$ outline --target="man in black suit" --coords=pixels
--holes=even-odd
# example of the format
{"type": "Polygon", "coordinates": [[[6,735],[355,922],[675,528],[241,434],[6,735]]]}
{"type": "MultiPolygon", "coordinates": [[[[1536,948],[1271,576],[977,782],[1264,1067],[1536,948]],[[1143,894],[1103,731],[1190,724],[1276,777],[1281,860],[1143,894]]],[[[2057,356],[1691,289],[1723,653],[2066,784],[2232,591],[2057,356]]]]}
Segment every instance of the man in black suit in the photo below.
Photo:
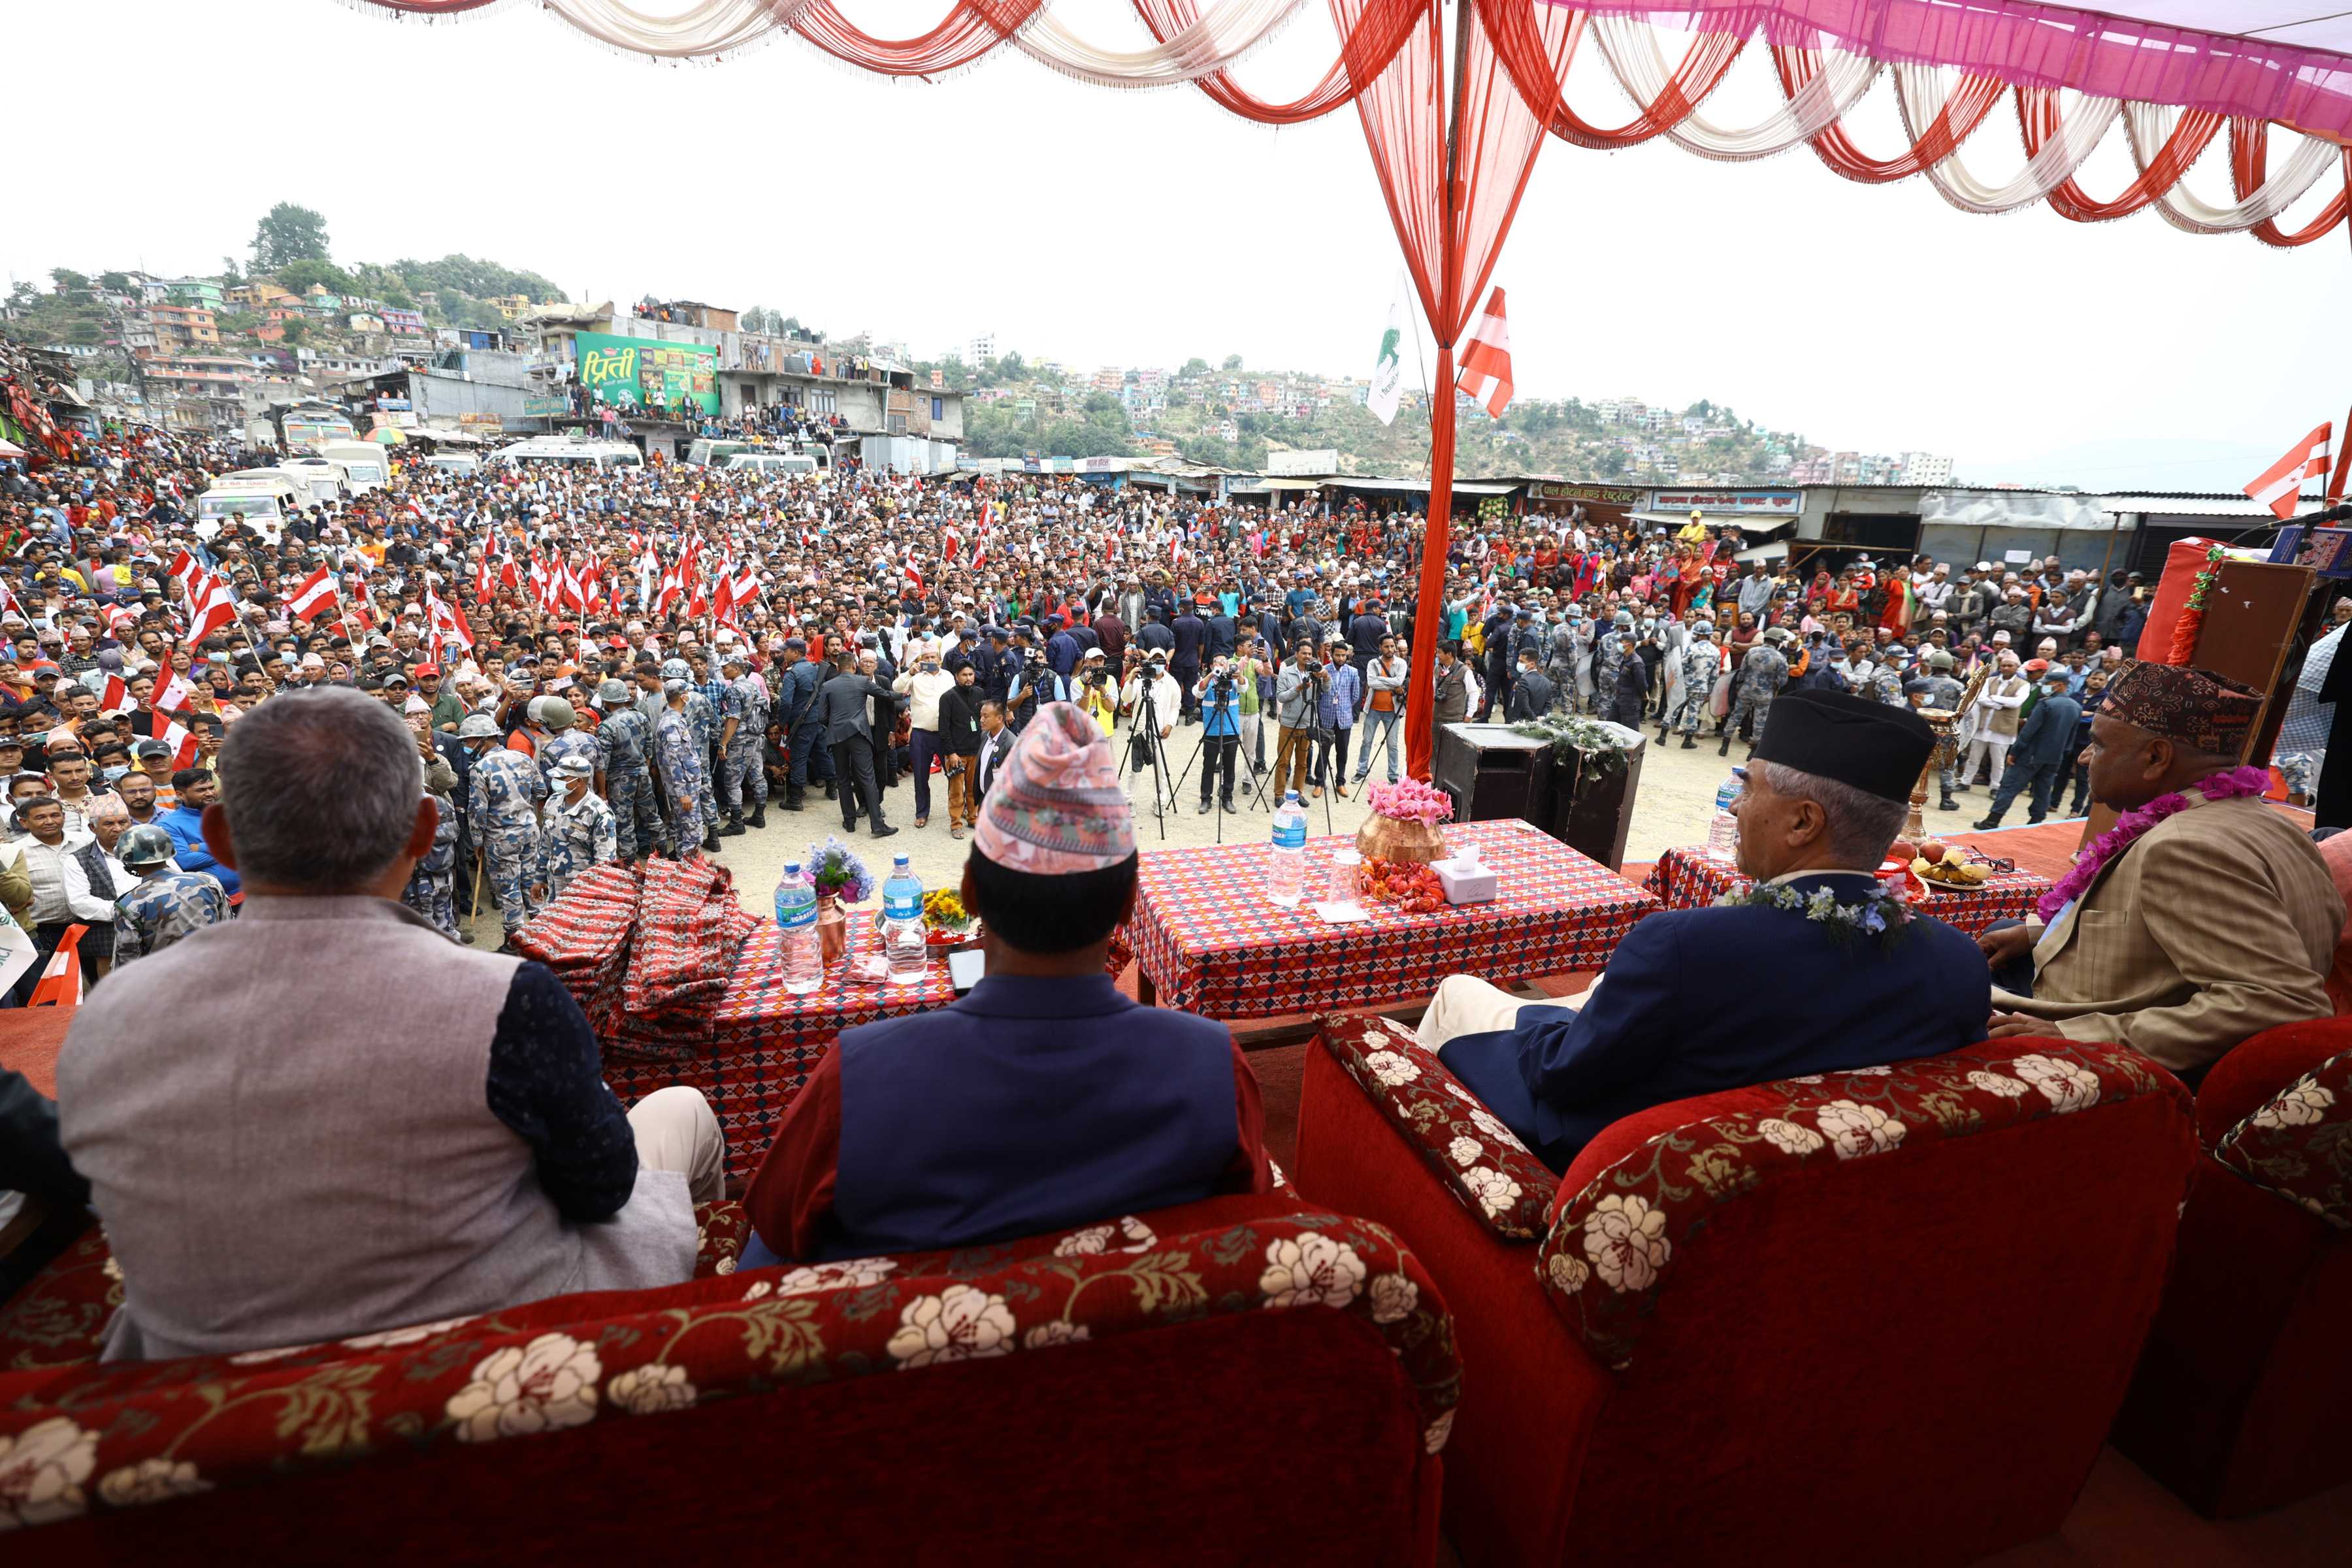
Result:
{"type": "Polygon", "coordinates": [[[898,831],[884,821],[874,764],[873,735],[867,714],[869,703],[887,704],[886,712],[903,700],[887,687],[857,670],[856,653],[845,647],[832,656],[836,673],[824,686],[821,694],[827,739],[839,779],[845,831],[855,831],[861,808],[870,818],[872,837],[887,837],[898,831]]]}
{"type": "Polygon", "coordinates": [[[1199,677],[1208,630],[1192,602],[1186,602],[1173,621],[1174,648],[1167,668],[1180,686],[1181,721],[1191,724],[1197,717],[1198,704],[1192,689],[1199,677]]]}
{"type": "Polygon", "coordinates": [[[981,703],[979,722],[982,739],[973,763],[975,773],[972,793],[975,814],[1013,748],[1016,735],[1006,725],[1003,703],[989,698],[981,703]]]}

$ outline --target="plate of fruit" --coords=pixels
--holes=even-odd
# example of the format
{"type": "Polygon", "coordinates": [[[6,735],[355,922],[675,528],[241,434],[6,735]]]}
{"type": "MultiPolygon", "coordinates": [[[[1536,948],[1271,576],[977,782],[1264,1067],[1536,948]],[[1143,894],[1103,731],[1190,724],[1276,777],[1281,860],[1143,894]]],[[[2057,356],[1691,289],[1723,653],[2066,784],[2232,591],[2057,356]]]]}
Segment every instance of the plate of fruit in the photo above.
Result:
{"type": "Polygon", "coordinates": [[[1907,864],[1913,874],[1929,884],[1949,889],[1965,890],[1980,886],[1989,879],[1995,868],[1991,862],[1974,856],[1964,847],[1929,838],[1915,846],[1899,839],[1890,849],[1890,858],[1899,859],[1909,854],[1907,864]]]}
{"type": "Polygon", "coordinates": [[[938,889],[926,893],[923,904],[926,944],[935,950],[953,949],[976,944],[980,928],[978,920],[964,908],[957,892],[948,889],[938,889]]]}
{"type": "Polygon", "coordinates": [[[1368,901],[1390,904],[1407,913],[1429,913],[1450,907],[1443,885],[1428,864],[1390,860],[1374,858],[1363,861],[1362,888],[1368,901]]]}

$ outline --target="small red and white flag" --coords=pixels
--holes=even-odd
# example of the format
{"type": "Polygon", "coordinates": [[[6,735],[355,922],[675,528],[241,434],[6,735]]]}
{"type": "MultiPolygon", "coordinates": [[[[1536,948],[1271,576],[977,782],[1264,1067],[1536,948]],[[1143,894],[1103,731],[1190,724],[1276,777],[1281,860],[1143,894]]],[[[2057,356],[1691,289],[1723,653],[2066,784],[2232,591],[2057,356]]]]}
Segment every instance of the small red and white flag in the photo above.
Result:
{"type": "Polygon", "coordinates": [[[289,613],[306,623],[314,623],[320,616],[340,607],[340,598],[335,580],[327,566],[321,565],[289,595],[288,605],[289,613]]]}
{"type": "Polygon", "coordinates": [[[100,696],[100,712],[104,713],[116,713],[127,710],[131,706],[126,684],[119,675],[110,673],[107,677],[100,696]]]}
{"type": "MultiPolygon", "coordinates": [[[[235,604],[226,585],[207,574],[202,587],[202,597],[192,597],[191,626],[184,643],[192,648],[199,647],[210,636],[232,623],[236,614],[235,604]]],[[[173,686],[185,691],[185,683],[174,677],[173,686]]],[[[164,706],[163,697],[158,696],[158,706],[164,706]]]]}
{"type": "Polygon", "coordinates": [[[2327,478],[2333,423],[2324,423],[2301,440],[2273,465],[2244,487],[2244,492],[2256,502],[2269,508],[2281,521],[2293,521],[2300,501],[2304,481],[2308,478],[2327,478]]]}
{"type": "Polygon", "coordinates": [[[192,604],[197,599],[200,584],[207,574],[202,565],[185,549],[179,552],[167,570],[167,574],[181,586],[192,604]]]}
{"type": "Polygon", "coordinates": [[[82,973],[78,948],[88,928],[78,923],[68,928],[52,954],[26,1004],[30,1006],[53,1005],[68,1008],[77,1006],[84,997],[82,973]]]}
{"type": "Polygon", "coordinates": [[[167,721],[160,738],[173,748],[173,770],[193,766],[198,754],[197,740],[194,734],[174,721],[167,721]]]}
{"type": "Polygon", "coordinates": [[[958,553],[961,543],[961,535],[954,527],[949,526],[942,531],[941,538],[943,564],[952,565],[958,553]]]}
{"type": "Polygon", "coordinates": [[[1479,317],[1461,352],[1461,366],[1456,384],[1457,389],[1486,407],[1492,417],[1500,418],[1513,395],[1512,369],[1503,289],[1493,288],[1483,314],[1479,317]]]}

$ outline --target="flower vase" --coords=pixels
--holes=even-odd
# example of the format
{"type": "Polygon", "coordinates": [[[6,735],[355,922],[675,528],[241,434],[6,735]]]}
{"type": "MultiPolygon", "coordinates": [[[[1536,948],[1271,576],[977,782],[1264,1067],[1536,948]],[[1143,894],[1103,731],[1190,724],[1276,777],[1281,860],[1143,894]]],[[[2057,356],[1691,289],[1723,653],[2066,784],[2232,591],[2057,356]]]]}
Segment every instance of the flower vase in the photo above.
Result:
{"type": "Polygon", "coordinates": [[[828,969],[837,965],[845,959],[848,943],[848,920],[836,895],[820,890],[818,897],[818,912],[817,924],[823,962],[828,969]]]}
{"type": "Polygon", "coordinates": [[[1391,862],[1426,864],[1443,858],[1447,851],[1439,826],[1433,823],[1402,820],[1373,814],[1362,823],[1355,838],[1358,850],[1368,860],[1376,858],[1391,862]]]}

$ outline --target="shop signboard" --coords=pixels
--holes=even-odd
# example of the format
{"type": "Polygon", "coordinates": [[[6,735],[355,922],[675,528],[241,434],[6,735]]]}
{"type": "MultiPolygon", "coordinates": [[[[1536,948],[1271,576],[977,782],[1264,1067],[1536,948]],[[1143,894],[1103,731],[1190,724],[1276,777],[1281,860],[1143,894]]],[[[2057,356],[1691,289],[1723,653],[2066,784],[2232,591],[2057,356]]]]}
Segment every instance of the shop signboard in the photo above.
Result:
{"type": "Polygon", "coordinates": [[[1661,489],[1653,492],[1650,510],[1661,512],[1685,512],[1695,510],[1704,512],[1750,516],[1794,518],[1802,510],[1802,492],[1794,490],[1717,490],[1661,489]]]}
{"type": "Polygon", "coordinates": [[[1593,502],[1640,509],[1648,493],[1640,488],[1555,481],[1534,481],[1528,487],[1530,497],[1537,500],[1593,502]]]}
{"type": "Polygon", "coordinates": [[[593,397],[600,391],[606,405],[625,408],[672,408],[685,401],[713,416],[720,411],[716,378],[719,353],[715,346],[582,331],[575,338],[577,381],[593,397]]]}

